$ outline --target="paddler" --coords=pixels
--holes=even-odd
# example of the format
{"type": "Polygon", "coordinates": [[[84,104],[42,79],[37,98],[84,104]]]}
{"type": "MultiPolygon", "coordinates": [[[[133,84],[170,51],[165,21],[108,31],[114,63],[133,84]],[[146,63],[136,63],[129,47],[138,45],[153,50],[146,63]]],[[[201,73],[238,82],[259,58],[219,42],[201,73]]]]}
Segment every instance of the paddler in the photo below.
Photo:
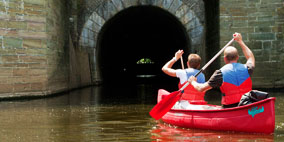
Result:
{"type": "MultiPolygon", "coordinates": [[[[170,76],[179,78],[179,82],[178,86],[179,88],[183,86],[186,83],[190,76],[195,75],[199,70],[201,61],[201,57],[197,54],[189,54],[187,62],[187,68],[185,69],[173,69],[172,67],[174,64],[176,62],[181,58],[184,52],[183,50],[178,50],[175,54],[175,56],[162,67],[162,71],[166,74],[170,76]]],[[[189,85],[184,89],[184,93],[183,93],[181,98],[174,107],[175,108],[187,109],[188,108],[190,104],[207,104],[207,103],[204,99],[205,92],[199,92],[190,85],[189,85]]],[[[205,83],[205,77],[203,73],[202,73],[196,78],[198,83],[205,83]]]]}
{"type": "Polygon", "coordinates": [[[200,92],[205,92],[213,88],[219,88],[223,94],[221,103],[224,108],[237,107],[242,96],[242,95],[252,90],[252,83],[251,76],[255,67],[255,58],[252,52],[243,41],[241,33],[234,33],[233,36],[235,41],[239,44],[246,59],[246,63],[244,64],[238,63],[239,56],[238,51],[235,47],[231,46],[227,47],[224,51],[224,59],[225,65],[220,69],[215,71],[208,81],[204,83],[197,82],[198,79],[193,76],[190,77],[189,81],[194,88],[200,92]]]}

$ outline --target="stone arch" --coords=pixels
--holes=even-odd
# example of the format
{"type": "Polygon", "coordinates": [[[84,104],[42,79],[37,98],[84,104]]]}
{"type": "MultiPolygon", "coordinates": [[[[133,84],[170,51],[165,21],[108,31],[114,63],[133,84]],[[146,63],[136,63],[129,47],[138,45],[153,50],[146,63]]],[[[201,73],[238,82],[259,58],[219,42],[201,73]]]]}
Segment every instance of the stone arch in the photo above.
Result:
{"type": "Polygon", "coordinates": [[[84,50],[92,51],[91,59],[92,63],[92,72],[94,81],[99,81],[101,76],[97,74],[97,67],[96,60],[94,57],[96,54],[96,49],[97,41],[99,33],[106,21],[110,19],[119,12],[130,7],[135,6],[142,6],[146,5],[155,6],[159,7],[167,11],[173,15],[182,23],[185,28],[190,40],[191,46],[190,52],[200,54],[203,58],[205,55],[205,49],[204,40],[205,36],[204,25],[205,21],[204,2],[197,0],[117,0],[97,1],[92,3],[91,0],[87,2],[87,9],[88,13],[85,15],[85,19],[84,26],[82,26],[81,33],[79,37],[79,47],[84,50]]]}

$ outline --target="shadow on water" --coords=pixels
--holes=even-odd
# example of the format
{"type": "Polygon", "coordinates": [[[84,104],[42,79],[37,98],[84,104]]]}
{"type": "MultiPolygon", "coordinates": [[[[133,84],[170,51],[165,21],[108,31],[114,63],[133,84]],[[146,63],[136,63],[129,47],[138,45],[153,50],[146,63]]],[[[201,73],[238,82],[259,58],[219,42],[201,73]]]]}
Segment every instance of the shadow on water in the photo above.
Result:
{"type": "MultiPolygon", "coordinates": [[[[41,99],[20,101],[10,101],[0,102],[0,132],[1,141],[22,141],[26,142],[35,141],[74,141],[78,142],[89,141],[178,141],[284,141],[284,113],[283,108],[284,97],[282,92],[271,92],[270,95],[276,97],[275,109],[276,111],[275,133],[271,135],[213,131],[190,129],[177,128],[151,118],[148,113],[156,103],[157,89],[162,88],[169,90],[176,90],[175,85],[157,84],[152,80],[152,84],[116,84],[116,86],[96,86],[73,91],[66,94],[54,97],[41,99]]],[[[216,104],[220,103],[220,96],[213,93],[207,96],[206,100],[210,103],[216,104]]]]}

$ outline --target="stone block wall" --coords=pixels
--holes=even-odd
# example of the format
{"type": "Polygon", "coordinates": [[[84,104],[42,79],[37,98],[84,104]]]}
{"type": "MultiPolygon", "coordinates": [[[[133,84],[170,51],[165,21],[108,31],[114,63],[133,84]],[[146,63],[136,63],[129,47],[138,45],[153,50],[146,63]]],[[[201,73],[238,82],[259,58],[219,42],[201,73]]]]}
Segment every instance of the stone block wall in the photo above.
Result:
{"type": "Polygon", "coordinates": [[[43,96],[68,90],[85,85],[91,84],[88,54],[84,51],[71,52],[75,50],[69,34],[69,18],[71,14],[70,1],[60,0],[4,0],[0,2],[0,98],[11,98],[26,96],[43,96]]]}
{"type": "Polygon", "coordinates": [[[69,90],[80,87],[89,85],[91,84],[90,61],[89,51],[83,49],[79,49],[75,42],[74,43],[70,32],[74,27],[70,18],[73,12],[77,10],[76,1],[56,0],[46,0],[46,9],[47,13],[46,18],[46,35],[47,33],[46,44],[46,73],[47,81],[45,85],[46,89],[45,92],[47,95],[69,90]]]}
{"type": "MultiPolygon", "coordinates": [[[[256,59],[256,67],[253,76],[253,86],[256,88],[284,88],[284,39],[283,35],[284,27],[284,9],[283,0],[239,0],[235,1],[231,0],[221,0],[219,5],[220,9],[220,42],[221,46],[224,45],[231,39],[234,32],[238,32],[242,34],[244,41],[250,49],[252,49],[256,59]]],[[[241,52],[240,61],[245,62],[245,58],[241,52]]],[[[233,46],[239,47],[236,42],[233,46]]]]}
{"type": "MultiPolygon", "coordinates": [[[[175,1],[165,0],[92,0],[79,1],[75,0],[0,0],[0,97],[38,96],[51,94],[83,86],[90,85],[94,80],[98,79],[96,68],[95,57],[98,34],[104,23],[118,12],[130,6],[145,5],[151,5],[160,7],[168,11],[177,17],[185,27],[191,41],[192,51],[199,53],[205,58],[211,56],[216,50],[207,48],[214,43],[214,47],[222,47],[231,39],[234,32],[238,32],[242,33],[245,43],[251,48],[255,55],[256,59],[256,68],[253,77],[254,88],[284,88],[284,37],[283,33],[284,27],[284,9],[283,0],[211,0],[211,1],[179,0],[175,1]],[[211,9],[215,2],[219,4],[215,8],[211,9]],[[205,9],[207,17],[203,18],[205,9]],[[210,24],[210,22],[220,22],[218,23],[210,24]]],[[[241,54],[240,62],[245,62],[244,56],[241,54]]],[[[239,48],[237,44],[233,45],[239,48]]]]}
{"type": "Polygon", "coordinates": [[[46,6],[47,4],[45,0],[40,0],[6,1],[0,1],[0,81],[0,97],[13,97],[29,95],[44,95],[47,88],[47,71],[46,44],[46,40],[48,37],[46,31],[46,6]]]}
{"type": "Polygon", "coordinates": [[[46,51],[47,67],[46,71],[47,79],[47,85],[46,83],[48,93],[52,93],[65,90],[68,86],[69,75],[68,70],[69,72],[68,66],[69,68],[68,55],[68,36],[69,38],[68,31],[68,11],[66,11],[66,5],[64,0],[57,1],[55,0],[47,0],[46,3],[46,10],[47,14],[46,19],[46,32],[47,36],[46,43],[46,51]]]}

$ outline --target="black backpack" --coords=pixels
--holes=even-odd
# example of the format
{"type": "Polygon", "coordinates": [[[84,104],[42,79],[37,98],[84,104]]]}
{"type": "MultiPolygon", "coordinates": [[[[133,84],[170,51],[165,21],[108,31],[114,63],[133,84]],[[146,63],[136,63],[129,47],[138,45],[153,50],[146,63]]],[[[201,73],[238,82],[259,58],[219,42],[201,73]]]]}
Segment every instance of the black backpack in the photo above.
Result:
{"type": "Polygon", "coordinates": [[[266,92],[255,90],[251,90],[251,91],[247,93],[242,96],[240,101],[238,105],[239,106],[241,106],[253,103],[258,101],[263,100],[269,97],[267,96],[270,95],[266,92]]]}

